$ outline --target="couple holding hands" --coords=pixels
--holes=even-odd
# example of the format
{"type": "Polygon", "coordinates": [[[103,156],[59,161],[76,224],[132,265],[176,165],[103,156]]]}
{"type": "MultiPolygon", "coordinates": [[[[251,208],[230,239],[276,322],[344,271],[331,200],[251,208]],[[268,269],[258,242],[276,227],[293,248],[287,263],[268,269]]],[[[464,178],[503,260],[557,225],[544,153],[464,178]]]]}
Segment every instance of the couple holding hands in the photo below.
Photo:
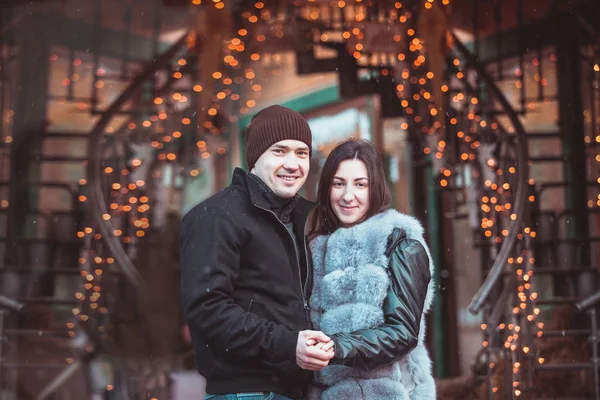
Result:
{"type": "Polygon", "coordinates": [[[297,112],[281,106],[271,106],[256,113],[246,131],[246,156],[249,172],[236,168],[230,186],[193,208],[183,219],[181,231],[181,295],[184,314],[191,333],[198,371],[207,381],[206,399],[286,400],[293,399],[380,400],[428,400],[436,398],[430,358],[424,344],[425,318],[433,300],[432,261],[423,237],[423,229],[417,220],[390,208],[391,198],[380,157],[372,143],[362,140],[351,140],[338,144],[326,160],[318,186],[317,205],[297,195],[307,177],[310,166],[312,135],[307,121],[297,112]]]}

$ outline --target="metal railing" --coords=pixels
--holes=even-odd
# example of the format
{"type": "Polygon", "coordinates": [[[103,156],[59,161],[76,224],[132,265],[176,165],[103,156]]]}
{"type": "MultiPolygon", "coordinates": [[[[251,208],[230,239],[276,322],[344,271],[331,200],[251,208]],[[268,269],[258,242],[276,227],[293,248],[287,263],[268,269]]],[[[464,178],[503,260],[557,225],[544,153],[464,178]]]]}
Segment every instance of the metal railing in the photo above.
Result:
{"type": "Polygon", "coordinates": [[[527,184],[529,176],[528,158],[529,154],[528,149],[527,134],[517,114],[484,66],[479,63],[476,58],[457,37],[453,32],[452,35],[455,47],[471,68],[475,70],[489,92],[501,106],[513,125],[518,142],[517,175],[517,190],[514,202],[514,212],[516,218],[510,222],[508,234],[504,240],[501,248],[484,282],[472,300],[468,308],[471,313],[476,314],[480,311],[493,289],[501,278],[503,269],[507,262],[523,223],[527,198],[527,184]]]}
{"type": "Polygon", "coordinates": [[[115,101],[111,105],[91,131],[88,141],[88,164],[87,171],[90,193],[90,213],[93,217],[102,235],[104,241],[114,256],[117,263],[129,281],[138,289],[143,290],[143,283],[139,273],[123,247],[121,242],[114,234],[114,228],[111,222],[102,216],[110,214],[106,204],[102,178],[102,155],[99,149],[107,127],[111,120],[116,117],[123,106],[139,88],[159,70],[166,68],[175,55],[185,47],[188,35],[187,33],[167,50],[146,66],[142,73],[134,79],[115,101]]]}

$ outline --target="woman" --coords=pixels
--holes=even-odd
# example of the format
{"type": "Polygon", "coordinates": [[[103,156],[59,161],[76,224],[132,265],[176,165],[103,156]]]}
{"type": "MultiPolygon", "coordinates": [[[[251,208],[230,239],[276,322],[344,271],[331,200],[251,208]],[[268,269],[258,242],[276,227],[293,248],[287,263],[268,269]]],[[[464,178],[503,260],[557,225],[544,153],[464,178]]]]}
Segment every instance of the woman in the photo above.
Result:
{"type": "Polygon", "coordinates": [[[391,197],[386,183],[382,162],[373,144],[362,140],[351,140],[340,144],[331,152],[325,163],[319,183],[318,196],[319,203],[312,216],[309,237],[314,270],[313,279],[314,286],[310,301],[312,318],[315,328],[332,337],[332,342],[315,344],[328,351],[332,345],[335,356],[326,368],[316,374],[310,399],[381,400],[401,399],[422,400],[436,399],[435,385],[431,372],[431,361],[424,345],[425,325],[424,315],[429,310],[433,296],[433,283],[430,278],[434,267],[423,237],[423,229],[416,219],[390,209],[391,197]]]}

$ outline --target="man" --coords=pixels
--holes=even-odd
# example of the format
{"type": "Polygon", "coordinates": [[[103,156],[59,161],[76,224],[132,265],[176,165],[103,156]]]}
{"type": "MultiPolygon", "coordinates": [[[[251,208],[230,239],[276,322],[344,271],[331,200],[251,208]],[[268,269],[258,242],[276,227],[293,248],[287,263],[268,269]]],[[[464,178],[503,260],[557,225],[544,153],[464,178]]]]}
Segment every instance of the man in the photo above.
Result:
{"type": "Polygon", "coordinates": [[[230,186],[198,205],[185,216],[181,230],[181,293],[185,316],[190,329],[198,370],[207,380],[207,399],[227,399],[226,395],[259,393],[257,398],[282,399],[297,399],[305,396],[313,371],[323,369],[334,355],[333,349],[311,346],[318,342],[327,343],[330,339],[321,332],[312,331],[308,303],[312,280],[304,232],[305,223],[313,204],[297,195],[308,175],[312,140],[311,131],[305,119],[297,112],[281,106],[271,106],[255,114],[246,132],[246,157],[250,172],[236,169],[230,186]]]}

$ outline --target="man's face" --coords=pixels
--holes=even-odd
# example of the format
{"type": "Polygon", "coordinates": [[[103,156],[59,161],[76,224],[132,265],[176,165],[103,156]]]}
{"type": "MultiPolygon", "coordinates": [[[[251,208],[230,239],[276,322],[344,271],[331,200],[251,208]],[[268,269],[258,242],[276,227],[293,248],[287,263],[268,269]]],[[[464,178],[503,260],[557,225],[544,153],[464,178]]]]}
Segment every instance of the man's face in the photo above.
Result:
{"type": "Polygon", "coordinates": [[[306,180],[310,167],[310,150],[307,144],[303,142],[295,140],[283,140],[274,144],[259,157],[251,172],[256,175],[278,196],[282,198],[290,198],[295,196],[306,180]]]}

